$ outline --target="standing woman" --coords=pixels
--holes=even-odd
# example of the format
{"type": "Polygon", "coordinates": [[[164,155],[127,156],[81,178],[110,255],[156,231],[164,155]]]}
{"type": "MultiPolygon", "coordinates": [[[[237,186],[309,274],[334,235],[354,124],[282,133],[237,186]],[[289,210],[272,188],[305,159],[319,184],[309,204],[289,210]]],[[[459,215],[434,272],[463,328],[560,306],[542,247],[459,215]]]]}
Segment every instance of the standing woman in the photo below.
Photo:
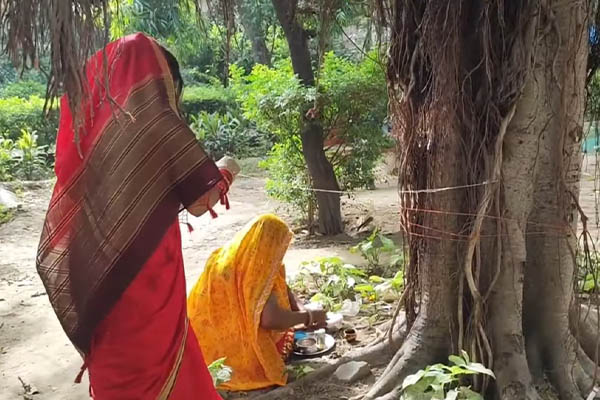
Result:
{"type": "Polygon", "coordinates": [[[182,83],[176,60],[153,40],[142,34],[134,34],[111,43],[88,61],[86,68],[89,98],[79,111],[83,117],[81,129],[75,127],[66,97],[61,100],[61,118],[57,140],[55,169],[57,180],[44,225],[37,258],[37,268],[48,293],[50,301],[66,333],[84,359],[83,371],[89,369],[91,396],[96,399],[220,399],[215,390],[196,339],[186,316],[186,291],[178,214],[183,207],[196,215],[210,209],[219,199],[224,200],[235,171],[220,170],[207,156],[179,115],[178,104],[182,83]],[[74,129],[78,129],[79,144],[75,140],[74,129]]]}

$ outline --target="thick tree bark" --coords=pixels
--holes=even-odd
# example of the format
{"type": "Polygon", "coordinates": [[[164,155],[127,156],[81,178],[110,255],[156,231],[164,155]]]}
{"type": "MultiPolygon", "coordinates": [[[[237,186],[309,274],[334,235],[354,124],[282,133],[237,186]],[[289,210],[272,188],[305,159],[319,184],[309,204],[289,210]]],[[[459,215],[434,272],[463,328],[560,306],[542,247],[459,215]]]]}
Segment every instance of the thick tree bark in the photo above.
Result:
{"type": "MultiPolygon", "coordinates": [[[[490,290],[485,309],[486,332],[491,344],[493,361],[490,365],[496,374],[495,393],[499,399],[539,399],[535,384],[547,378],[562,399],[582,399],[590,393],[595,366],[588,356],[597,346],[587,334],[586,355],[570,329],[569,315],[574,295],[576,237],[578,213],[574,200],[578,198],[581,157],[579,142],[583,121],[587,36],[585,28],[586,3],[582,0],[540,2],[539,13],[532,13],[529,28],[534,27],[534,36],[520,44],[528,50],[523,62],[531,61],[531,68],[524,65],[527,75],[516,105],[516,112],[503,139],[502,153],[489,154],[490,160],[501,156],[500,191],[493,204],[498,207],[499,237],[480,242],[481,275],[475,277],[481,291],[490,290]]],[[[451,352],[458,352],[461,348],[444,349],[441,343],[430,337],[455,337],[454,320],[466,324],[473,314],[458,315],[450,309],[444,310],[451,318],[443,324],[430,324],[432,309],[443,310],[442,301],[452,303],[452,295],[438,292],[439,280],[445,282],[455,296],[463,296],[462,287],[455,285],[454,275],[463,261],[464,248],[455,245],[431,246],[431,239],[421,239],[422,252],[417,257],[422,308],[404,343],[387,370],[368,395],[368,399],[398,398],[398,388],[405,376],[433,361],[440,361],[451,352]],[[444,276],[442,270],[451,275],[444,276]]],[[[442,157],[431,156],[437,163],[427,163],[428,176],[448,176],[448,169],[465,167],[450,159],[466,159],[459,146],[455,152],[450,151],[442,157]]],[[[447,215],[442,219],[425,219],[423,232],[460,232],[460,224],[448,225],[447,215]]],[[[441,203],[433,201],[418,206],[433,210],[460,210],[465,200],[458,196],[441,203]]],[[[426,186],[430,188],[461,185],[460,180],[429,180],[426,186]]],[[[466,292],[465,304],[459,303],[459,312],[472,313],[473,293],[466,292]]],[[[484,224],[486,233],[493,232],[496,223],[484,224]]],[[[440,79],[453,80],[453,71],[440,79]]],[[[491,206],[484,213],[497,215],[491,206]]],[[[398,112],[397,119],[404,117],[398,112]]]]}
{"type": "Polygon", "coordinates": [[[499,242],[500,264],[488,266],[498,278],[491,290],[489,313],[490,317],[489,326],[490,338],[493,344],[494,361],[493,367],[496,374],[500,399],[539,399],[532,385],[533,380],[528,367],[522,318],[524,267],[527,258],[526,245],[526,235],[527,221],[533,205],[533,187],[531,183],[534,176],[535,158],[531,156],[537,148],[537,133],[533,129],[535,117],[536,94],[533,90],[533,80],[529,79],[525,88],[525,93],[517,106],[517,110],[505,136],[502,169],[503,188],[501,194],[504,220],[496,222],[502,225],[501,233],[509,240],[499,242]]]}
{"type": "Polygon", "coordinates": [[[237,0],[236,5],[242,26],[251,43],[254,61],[259,64],[271,66],[271,55],[266,43],[266,36],[264,31],[260,25],[260,18],[253,18],[252,9],[251,10],[252,5],[248,4],[246,0],[237,0]]]}
{"type": "Polygon", "coordinates": [[[541,133],[538,143],[534,184],[534,205],[528,229],[527,250],[525,325],[528,347],[532,355],[540,355],[543,369],[558,390],[561,399],[580,398],[582,393],[589,393],[591,383],[579,378],[576,352],[579,347],[569,327],[569,313],[574,299],[576,239],[578,212],[575,203],[579,196],[579,184],[582,155],[579,143],[582,132],[585,92],[585,82],[587,51],[587,38],[585,34],[585,4],[582,0],[554,4],[551,11],[556,18],[554,28],[562,40],[560,46],[548,38],[542,41],[538,52],[543,63],[543,80],[540,84],[540,98],[545,100],[542,106],[537,108],[538,117],[548,122],[547,126],[541,133]],[[540,221],[547,225],[541,229],[540,221]],[[537,234],[541,230],[546,233],[537,234]]]}
{"type": "MultiPolygon", "coordinates": [[[[457,215],[429,213],[423,216],[423,222],[410,233],[418,237],[426,237],[421,246],[413,250],[415,253],[409,256],[418,260],[418,272],[420,283],[420,296],[419,313],[410,330],[405,341],[382,376],[367,395],[365,399],[373,399],[387,394],[392,398],[398,398],[398,386],[408,375],[427,365],[438,362],[445,362],[457,337],[457,294],[458,256],[462,244],[450,237],[441,236],[435,232],[457,232],[460,228],[460,220],[457,215]],[[434,232],[423,227],[436,227],[434,232]]],[[[430,171],[427,179],[430,187],[455,187],[460,185],[463,169],[461,153],[462,145],[457,135],[441,135],[444,137],[433,152],[430,162],[430,171]]],[[[465,201],[462,191],[444,191],[430,194],[426,208],[433,210],[450,210],[465,201]]],[[[408,276],[408,280],[418,278],[408,276]]]]}
{"type": "MultiPolygon", "coordinates": [[[[324,139],[323,128],[318,115],[318,110],[311,110],[307,108],[301,130],[301,137],[304,156],[316,195],[318,208],[318,219],[320,232],[327,235],[334,235],[343,232],[343,224],[341,214],[339,186],[332,166],[327,158],[323,147],[324,139]]],[[[308,34],[298,22],[295,14],[297,1],[287,0],[272,0],[278,19],[284,31],[288,44],[294,71],[304,85],[311,87],[315,85],[315,80],[310,53],[308,46],[308,34]]]]}

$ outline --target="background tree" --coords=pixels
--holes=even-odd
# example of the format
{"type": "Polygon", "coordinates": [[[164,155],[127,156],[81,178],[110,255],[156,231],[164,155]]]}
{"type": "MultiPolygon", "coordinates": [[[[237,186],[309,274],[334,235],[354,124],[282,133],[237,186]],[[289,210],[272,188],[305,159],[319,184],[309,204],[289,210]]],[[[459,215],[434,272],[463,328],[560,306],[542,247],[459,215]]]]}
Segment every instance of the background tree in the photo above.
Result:
{"type": "MultiPolygon", "coordinates": [[[[343,232],[343,224],[341,215],[339,187],[333,168],[325,154],[323,125],[320,120],[320,111],[317,100],[312,104],[307,102],[301,128],[301,135],[302,149],[308,169],[317,201],[319,230],[325,234],[336,234],[343,232]]],[[[315,74],[313,68],[313,58],[309,50],[309,33],[302,25],[297,0],[273,0],[273,5],[287,40],[294,71],[304,86],[309,87],[315,87],[315,74]]],[[[327,35],[324,31],[322,36],[327,35]]]]}
{"type": "Polygon", "coordinates": [[[269,0],[236,0],[236,9],[242,26],[252,45],[254,60],[257,64],[261,64],[271,66],[271,52],[267,46],[267,35],[269,27],[273,26],[275,18],[271,4],[269,0]]]}

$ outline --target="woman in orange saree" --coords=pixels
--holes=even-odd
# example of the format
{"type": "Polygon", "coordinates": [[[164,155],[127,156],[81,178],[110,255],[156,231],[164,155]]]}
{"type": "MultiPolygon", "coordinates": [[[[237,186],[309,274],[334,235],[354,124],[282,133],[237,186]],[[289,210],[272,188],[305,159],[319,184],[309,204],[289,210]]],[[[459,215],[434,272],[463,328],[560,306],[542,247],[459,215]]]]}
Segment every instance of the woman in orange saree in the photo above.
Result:
{"type": "Polygon", "coordinates": [[[232,368],[232,378],[219,388],[233,391],[258,389],[276,385],[285,385],[287,380],[284,361],[291,349],[293,342],[293,327],[299,325],[310,327],[324,325],[326,316],[324,311],[305,311],[286,284],[284,267],[282,261],[293,235],[284,222],[274,215],[263,215],[254,219],[225,246],[211,255],[201,276],[188,297],[188,309],[190,321],[208,362],[226,357],[225,363],[232,368]]]}
{"type": "Polygon", "coordinates": [[[75,128],[67,99],[61,99],[61,118],[57,140],[55,169],[57,180],[44,224],[37,257],[37,268],[48,293],[50,301],[66,333],[82,356],[90,377],[90,393],[94,399],[219,399],[196,339],[187,319],[185,285],[178,214],[184,207],[196,214],[208,209],[225,196],[232,179],[231,173],[220,169],[206,155],[178,113],[178,99],[182,85],[175,59],[153,40],[142,34],[135,34],[110,43],[87,62],[88,99],[79,112],[84,116],[81,128],[75,128]],[[74,129],[79,129],[80,144],[74,143],[74,129]]]}

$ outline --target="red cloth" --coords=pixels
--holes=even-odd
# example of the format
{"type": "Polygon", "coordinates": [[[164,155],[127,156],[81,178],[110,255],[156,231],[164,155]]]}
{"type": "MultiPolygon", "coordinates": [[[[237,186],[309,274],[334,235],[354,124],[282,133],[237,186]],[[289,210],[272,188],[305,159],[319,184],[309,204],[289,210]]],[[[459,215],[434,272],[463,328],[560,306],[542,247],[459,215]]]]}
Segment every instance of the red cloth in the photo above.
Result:
{"type": "MultiPolygon", "coordinates": [[[[94,338],[88,362],[90,381],[95,399],[155,399],[168,376],[175,359],[183,332],[186,315],[186,288],[181,247],[179,221],[175,221],[157,249],[106,319],[101,323],[94,338]]],[[[197,399],[215,400],[220,399],[214,388],[196,338],[192,330],[188,327],[186,346],[181,367],[170,400],[197,399]]]]}
{"type": "MultiPolygon", "coordinates": [[[[157,246],[107,315],[95,329],[85,362],[89,372],[92,397],[99,400],[129,399],[157,399],[175,367],[186,328],[187,333],[183,355],[169,399],[221,399],[214,387],[193,331],[187,324],[186,289],[178,218],[174,218],[157,246]]],[[[57,182],[54,193],[59,194],[84,166],[89,153],[102,134],[107,123],[118,111],[109,106],[98,74],[104,55],[100,52],[89,61],[87,78],[91,89],[91,103],[94,107],[86,106],[85,134],[81,136],[81,157],[73,141],[73,127],[72,116],[65,98],[61,101],[61,119],[57,142],[56,167],[57,182]]],[[[123,104],[130,95],[133,87],[147,80],[165,76],[164,63],[157,62],[156,45],[148,37],[137,33],[106,46],[106,56],[109,61],[111,96],[117,104],[123,104]]]]}

